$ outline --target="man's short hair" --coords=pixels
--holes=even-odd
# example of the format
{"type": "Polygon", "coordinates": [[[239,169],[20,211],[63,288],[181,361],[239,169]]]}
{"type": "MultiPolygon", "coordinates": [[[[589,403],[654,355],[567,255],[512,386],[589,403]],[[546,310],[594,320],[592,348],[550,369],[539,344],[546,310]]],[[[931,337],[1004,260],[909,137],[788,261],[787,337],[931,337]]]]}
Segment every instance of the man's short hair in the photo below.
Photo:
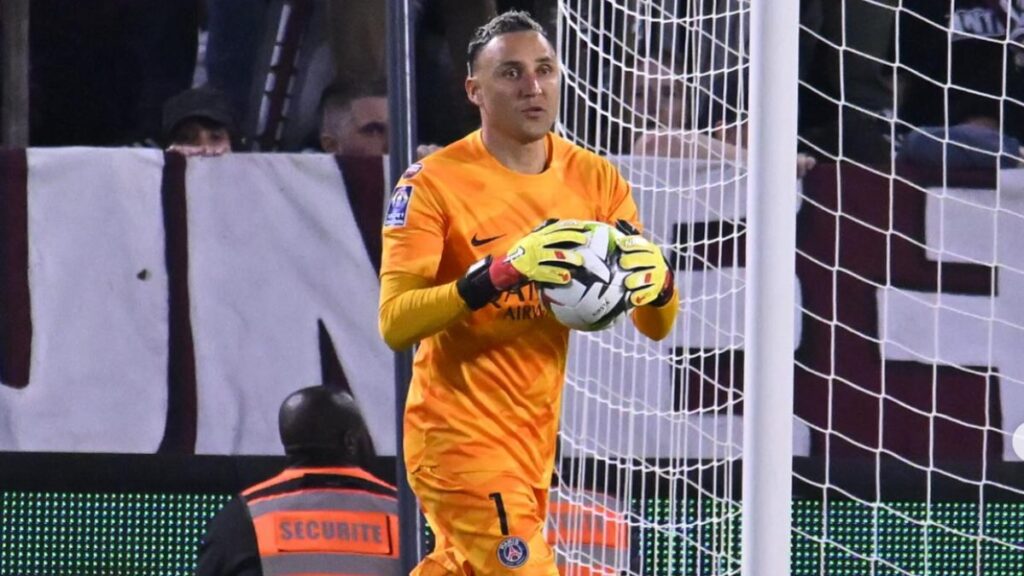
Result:
{"type": "Polygon", "coordinates": [[[477,28],[467,47],[467,72],[472,75],[476,58],[481,50],[494,38],[501,35],[511,33],[529,31],[537,32],[550,42],[542,26],[537,22],[525,11],[509,10],[495,17],[485,24],[477,28]]]}
{"type": "Polygon", "coordinates": [[[352,101],[360,98],[373,97],[387,97],[387,89],[386,78],[376,78],[372,80],[354,83],[333,82],[325,88],[321,95],[319,106],[320,114],[329,109],[344,109],[349,107],[352,101]]]}

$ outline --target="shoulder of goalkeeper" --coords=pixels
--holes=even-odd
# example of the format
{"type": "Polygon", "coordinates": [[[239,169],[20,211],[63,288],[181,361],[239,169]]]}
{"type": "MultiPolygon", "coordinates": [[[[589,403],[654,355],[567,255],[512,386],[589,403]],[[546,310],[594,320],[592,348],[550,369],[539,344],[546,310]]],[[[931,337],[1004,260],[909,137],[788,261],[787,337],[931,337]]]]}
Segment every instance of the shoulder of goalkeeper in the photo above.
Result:
{"type": "Polygon", "coordinates": [[[435,151],[419,159],[408,166],[395,186],[408,185],[426,185],[432,182],[437,178],[443,178],[460,164],[466,161],[466,152],[463,140],[459,140],[435,151]]]}
{"type": "Polygon", "coordinates": [[[589,170],[596,168],[599,173],[604,174],[610,173],[618,174],[618,170],[612,162],[606,157],[585,147],[570,141],[552,132],[554,142],[553,151],[554,156],[561,156],[567,166],[578,166],[585,167],[589,170]]]}

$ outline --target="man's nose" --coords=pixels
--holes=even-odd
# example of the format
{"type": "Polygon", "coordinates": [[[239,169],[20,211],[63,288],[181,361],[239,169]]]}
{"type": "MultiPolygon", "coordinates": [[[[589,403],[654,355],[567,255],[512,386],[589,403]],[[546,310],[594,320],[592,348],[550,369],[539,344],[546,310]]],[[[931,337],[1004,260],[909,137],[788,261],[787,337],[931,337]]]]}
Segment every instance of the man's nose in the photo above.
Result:
{"type": "Polygon", "coordinates": [[[525,74],[523,77],[523,84],[521,89],[524,96],[533,96],[541,94],[542,90],[538,76],[535,74],[525,74]]]}

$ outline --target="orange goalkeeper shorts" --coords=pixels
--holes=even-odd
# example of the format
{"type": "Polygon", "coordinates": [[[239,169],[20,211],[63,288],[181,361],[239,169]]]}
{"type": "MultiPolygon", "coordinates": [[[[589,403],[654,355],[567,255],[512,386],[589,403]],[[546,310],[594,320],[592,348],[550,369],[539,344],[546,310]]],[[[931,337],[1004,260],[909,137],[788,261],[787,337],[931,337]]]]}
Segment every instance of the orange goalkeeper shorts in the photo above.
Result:
{"type": "Polygon", "coordinates": [[[543,535],[547,508],[547,490],[534,488],[508,472],[471,472],[445,473],[434,467],[419,467],[409,475],[410,485],[420,501],[425,515],[436,537],[435,550],[426,556],[411,574],[415,576],[456,575],[473,576],[496,575],[537,576],[558,576],[554,552],[543,535]]]}

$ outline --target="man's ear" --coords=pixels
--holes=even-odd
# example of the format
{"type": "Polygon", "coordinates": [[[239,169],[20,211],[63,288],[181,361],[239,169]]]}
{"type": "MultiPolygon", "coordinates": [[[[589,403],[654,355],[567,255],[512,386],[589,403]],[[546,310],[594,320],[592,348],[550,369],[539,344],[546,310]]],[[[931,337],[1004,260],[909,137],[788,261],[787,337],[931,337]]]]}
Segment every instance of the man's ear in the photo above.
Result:
{"type": "Polygon", "coordinates": [[[467,76],[465,83],[465,88],[468,100],[478,107],[480,106],[480,97],[479,95],[480,87],[474,76],[467,76]]]}

